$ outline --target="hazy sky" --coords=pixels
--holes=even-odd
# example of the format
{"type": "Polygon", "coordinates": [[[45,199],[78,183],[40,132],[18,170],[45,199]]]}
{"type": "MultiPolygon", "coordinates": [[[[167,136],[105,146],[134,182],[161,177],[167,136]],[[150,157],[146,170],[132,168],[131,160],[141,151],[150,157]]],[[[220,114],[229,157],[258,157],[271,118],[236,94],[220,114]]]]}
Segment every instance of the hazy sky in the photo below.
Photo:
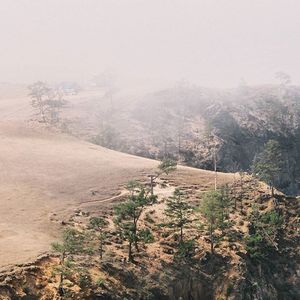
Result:
{"type": "Polygon", "coordinates": [[[294,83],[300,84],[300,0],[295,0],[0,0],[0,81],[24,81],[28,82],[39,79],[51,81],[56,80],[86,80],[108,68],[114,69],[120,78],[125,78],[136,84],[147,80],[157,82],[171,81],[183,78],[204,86],[236,86],[243,77],[248,84],[274,82],[274,73],[281,70],[290,74],[294,83]]]}

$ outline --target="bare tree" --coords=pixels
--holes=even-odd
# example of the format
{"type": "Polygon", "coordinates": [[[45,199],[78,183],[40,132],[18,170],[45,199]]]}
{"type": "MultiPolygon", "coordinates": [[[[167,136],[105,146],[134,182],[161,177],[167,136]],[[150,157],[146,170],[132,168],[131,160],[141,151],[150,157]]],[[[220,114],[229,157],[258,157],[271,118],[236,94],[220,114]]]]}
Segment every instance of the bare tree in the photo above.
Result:
{"type": "Polygon", "coordinates": [[[31,98],[31,103],[32,107],[36,110],[36,114],[40,117],[41,121],[45,123],[46,121],[47,104],[49,91],[50,90],[46,83],[41,81],[37,81],[28,87],[30,91],[29,95],[31,98]]]}
{"type": "Polygon", "coordinates": [[[31,98],[31,103],[32,107],[36,110],[36,114],[42,122],[46,123],[48,122],[52,124],[57,123],[60,119],[61,108],[63,107],[66,102],[63,98],[64,94],[63,90],[60,88],[55,88],[49,87],[45,82],[39,81],[34,83],[28,87],[30,91],[29,95],[31,98]]]}

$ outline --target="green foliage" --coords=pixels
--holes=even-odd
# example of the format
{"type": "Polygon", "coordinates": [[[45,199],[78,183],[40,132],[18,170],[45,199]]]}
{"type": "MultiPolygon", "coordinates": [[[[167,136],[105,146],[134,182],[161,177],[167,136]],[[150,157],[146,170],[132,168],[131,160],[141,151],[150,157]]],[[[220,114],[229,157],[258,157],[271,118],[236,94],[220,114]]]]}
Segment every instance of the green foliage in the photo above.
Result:
{"type": "Polygon", "coordinates": [[[57,252],[61,253],[70,254],[78,254],[83,253],[85,249],[84,246],[84,242],[85,238],[84,234],[75,229],[71,228],[64,229],[62,243],[52,243],[52,249],[57,252]]]}
{"type": "Polygon", "coordinates": [[[226,295],[227,297],[231,295],[234,290],[234,288],[233,284],[229,283],[227,288],[226,291],[226,295]]]}
{"type": "Polygon", "coordinates": [[[155,221],[154,221],[149,213],[146,213],[145,216],[145,221],[153,224],[155,221]]]}
{"type": "Polygon", "coordinates": [[[265,258],[266,246],[264,239],[262,235],[258,233],[253,233],[255,234],[250,235],[245,238],[246,246],[246,250],[248,254],[251,258],[255,260],[265,258]]]}
{"type": "Polygon", "coordinates": [[[214,243],[217,237],[215,235],[215,230],[221,229],[224,234],[224,230],[230,227],[231,223],[227,221],[228,217],[228,209],[231,203],[231,200],[229,196],[228,187],[224,186],[226,187],[222,187],[220,191],[216,190],[211,190],[206,192],[200,206],[200,211],[205,219],[206,220],[205,225],[209,232],[211,243],[211,252],[215,251],[214,250],[214,243]]]}
{"type": "Polygon", "coordinates": [[[186,197],[182,191],[180,189],[176,188],[173,194],[173,196],[167,199],[166,204],[165,215],[169,218],[169,222],[165,224],[166,226],[175,230],[176,231],[180,231],[180,241],[184,240],[183,239],[183,228],[188,224],[192,222],[191,217],[192,212],[192,208],[187,201],[186,197]]]}
{"type": "Polygon", "coordinates": [[[52,244],[52,249],[57,252],[61,253],[60,264],[54,268],[54,272],[60,274],[59,290],[62,288],[64,279],[66,277],[70,277],[74,273],[78,271],[77,267],[73,259],[73,255],[87,254],[86,241],[86,236],[81,232],[75,229],[71,228],[66,228],[63,233],[62,242],[57,244],[57,242],[52,244]]]}
{"type": "Polygon", "coordinates": [[[275,249],[278,250],[277,245],[277,235],[279,230],[283,224],[283,218],[274,210],[261,214],[257,208],[258,207],[254,207],[253,211],[249,217],[249,221],[251,226],[251,230],[249,230],[249,235],[245,238],[246,245],[246,249],[249,255],[252,259],[257,260],[267,257],[270,251],[275,249]]]}
{"type": "Polygon", "coordinates": [[[136,189],[137,191],[143,188],[143,185],[137,181],[135,180],[131,180],[129,181],[128,181],[126,185],[126,189],[131,192],[134,192],[136,189]]]}
{"type": "Polygon", "coordinates": [[[146,205],[151,204],[152,199],[151,199],[143,186],[139,185],[138,186],[132,182],[128,186],[130,193],[126,201],[117,205],[114,209],[115,217],[114,221],[120,230],[124,239],[126,239],[129,243],[129,260],[132,260],[131,253],[131,246],[133,242],[137,251],[138,251],[138,242],[140,238],[138,228],[138,222],[142,213],[146,206],[146,205]]]}
{"type": "MultiPolygon", "coordinates": [[[[106,237],[104,230],[108,225],[109,223],[105,218],[101,217],[92,217],[90,220],[89,226],[90,228],[95,230],[96,231],[96,235],[99,241],[99,251],[100,257],[102,260],[103,252],[103,247],[105,243],[106,237]]],[[[92,247],[91,250],[93,251],[92,247]]]]}
{"type": "Polygon", "coordinates": [[[104,279],[100,277],[98,279],[97,277],[96,284],[98,287],[104,287],[105,283],[105,279],[104,279]]]}
{"type": "Polygon", "coordinates": [[[255,158],[252,166],[252,170],[254,174],[258,176],[259,179],[273,186],[275,186],[283,167],[283,161],[281,149],[280,145],[277,141],[273,140],[269,140],[266,144],[262,152],[255,158]]]}
{"type": "Polygon", "coordinates": [[[166,159],[162,161],[158,167],[161,173],[164,173],[168,175],[171,172],[176,170],[177,168],[177,162],[171,159],[166,159]]]}
{"type": "Polygon", "coordinates": [[[154,242],[154,237],[149,228],[146,228],[139,231],[139,240],[142,240],[145,244],[154,242]]]}
{"type": "Polygon", "coordinates": [[[222,200],[222,195],[219,191],[213,190],[206,192],[200,206],[200,211],[207,221],[210,227],[214,229],[218,228],[220,225],[222,218],[221,204],[222,200]]]}
{"type": "Polygon", "coordinates": [[[109,223],[108,221],[101,217],[92,217],[90,220],[90,227],[96,230],[103,230],[109,223]]]}
{"type": "Polygon", "coordinates": [[[229,208],[232,203],[232,200],[229,194],[229,188],[227,184],[223,186],[222,186],[220,190],[220,197],[218,197],[221,216],[220,221],[220,226],[222,230],[226,229],[231,224],[228,222],[224,222],[228,219],[229,215],[229,208]]]}
{"type": "Polygon", "coordinates": [[[81,271],[80,269],[78,281],[80,288],[86,288],[90,286],[92,281],[91,277],[88,271],[84,269],[82,269],[81,271]]]}
{"type": "Polygon", "coordinates": [[[180,242],[178,249],[178,250],[176,253],[176,257],[181,258],[191,258],[194,256],[195,252],[195,241],[193,240],[188,240],[180,242]]]}
{"type": "Polygon", "coordinates": [[[59,265],[54,267],[54,273],[56,274],[60,274],[64,276],[62,277],[71,277],[76,271],[76,266],[72,259],[66,259],[59,265]]]}

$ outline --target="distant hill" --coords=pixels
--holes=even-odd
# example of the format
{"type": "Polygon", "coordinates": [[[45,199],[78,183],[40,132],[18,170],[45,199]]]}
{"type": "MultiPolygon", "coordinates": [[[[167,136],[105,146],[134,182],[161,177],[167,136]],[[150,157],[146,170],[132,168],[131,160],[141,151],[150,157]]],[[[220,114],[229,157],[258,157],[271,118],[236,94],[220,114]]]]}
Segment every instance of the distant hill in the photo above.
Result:
{"type": "Polygon", "coordinates": [[[244,86],[234,89],[220,90],[181,85],[175,87],[145,94],[139,92],[135,94],[117,93],[113,96],[112,101],[100,91],[84,92],[75,97],[70,97],[68,106],[65,111],[65,121],[70,132],[83,138],[105,147],[149,158],[172,157],[187,165],[199,168],[213,169],[212,150],[217,146],[218,170],[227,172],[238,171],[249,171],[254,157],[260,153],[265,143],[270,139],[274,139],[280,142],[285,163],[278,187],[287,193],[294,194],[299,193],[299,184],[300,168],[297,162],[300,157],[300,88],[293,86],[280,86],[270,85],[250,87],[244,86]],[[211,132],[215,138],[211,139],[211,132]]]}

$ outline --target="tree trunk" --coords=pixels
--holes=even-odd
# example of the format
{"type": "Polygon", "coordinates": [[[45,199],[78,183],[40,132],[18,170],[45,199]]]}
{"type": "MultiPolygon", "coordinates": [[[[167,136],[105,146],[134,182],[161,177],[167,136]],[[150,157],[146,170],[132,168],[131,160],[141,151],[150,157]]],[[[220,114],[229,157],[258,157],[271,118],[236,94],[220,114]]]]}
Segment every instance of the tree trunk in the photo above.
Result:
{"type": "Polygon", "coordinates": [[[100,259],[102,260],[103,256],[103,243],[102,238],[101,236],[100,243],[99,251],[100,255],[100,259]]]}
{"type": "Polygon", "coordinates": [[[135,220],[134,223],[134,231],[133,229],[134,237],[134,245],[137,252],[139,252],[137,237],[137,221],[139,220],[135,220]]]}
{"type": "Polygon", "coordinates": [[[152,197],[154,194],[154,177],[152,176],[150,176],[150,191],[152,197]]]}
{"type": "MultiPolygon", "coordinates": [[[[63,282],[64,278],[63,271],[61,271],[60,276],[59,284],[58,289],[59,295],[63,296],[62,295],[64,294],[63,287],[63,282]]],[[[62,253],[60,265],[63,267],[65,258],[65,253],[62,253]]]]}
{"type": "Polygon", "coordinates": [[[212,226],[210,226],[210,242],[211,250],[211,254],[214,254],[214,248],[213,237],[213,233],[212,226]]]}
{"type": "Polygon", "coordinates": [[[133,262],[132,249],[132,243],[130,240],[129,242],[128,257],[128,261],[131,262],[133,262]]]}
{"type": "Polygon", "coordinates": [[[217,189],[217,168],[216,153],[216,148],[214,148],[213,158],[214,162],[214,179],[215,183],[214,181],[214,187],[216,191],[217,189]]]}
{"type": "Polygon", "coordinates": [[[275,186],[271,185],[271,196],[274,197],[274,187],[275,186]]]}
{"type": "Polygon", "coordinates": [[[139,249],[137,240],[135,238],[134,244],[136,251],[139,252],[139,249]]]}
{"type": "Polygon", "coordinates": [[[183,227],[180,227],[180,242],[184,241],[183,240],[183,227]]]}

